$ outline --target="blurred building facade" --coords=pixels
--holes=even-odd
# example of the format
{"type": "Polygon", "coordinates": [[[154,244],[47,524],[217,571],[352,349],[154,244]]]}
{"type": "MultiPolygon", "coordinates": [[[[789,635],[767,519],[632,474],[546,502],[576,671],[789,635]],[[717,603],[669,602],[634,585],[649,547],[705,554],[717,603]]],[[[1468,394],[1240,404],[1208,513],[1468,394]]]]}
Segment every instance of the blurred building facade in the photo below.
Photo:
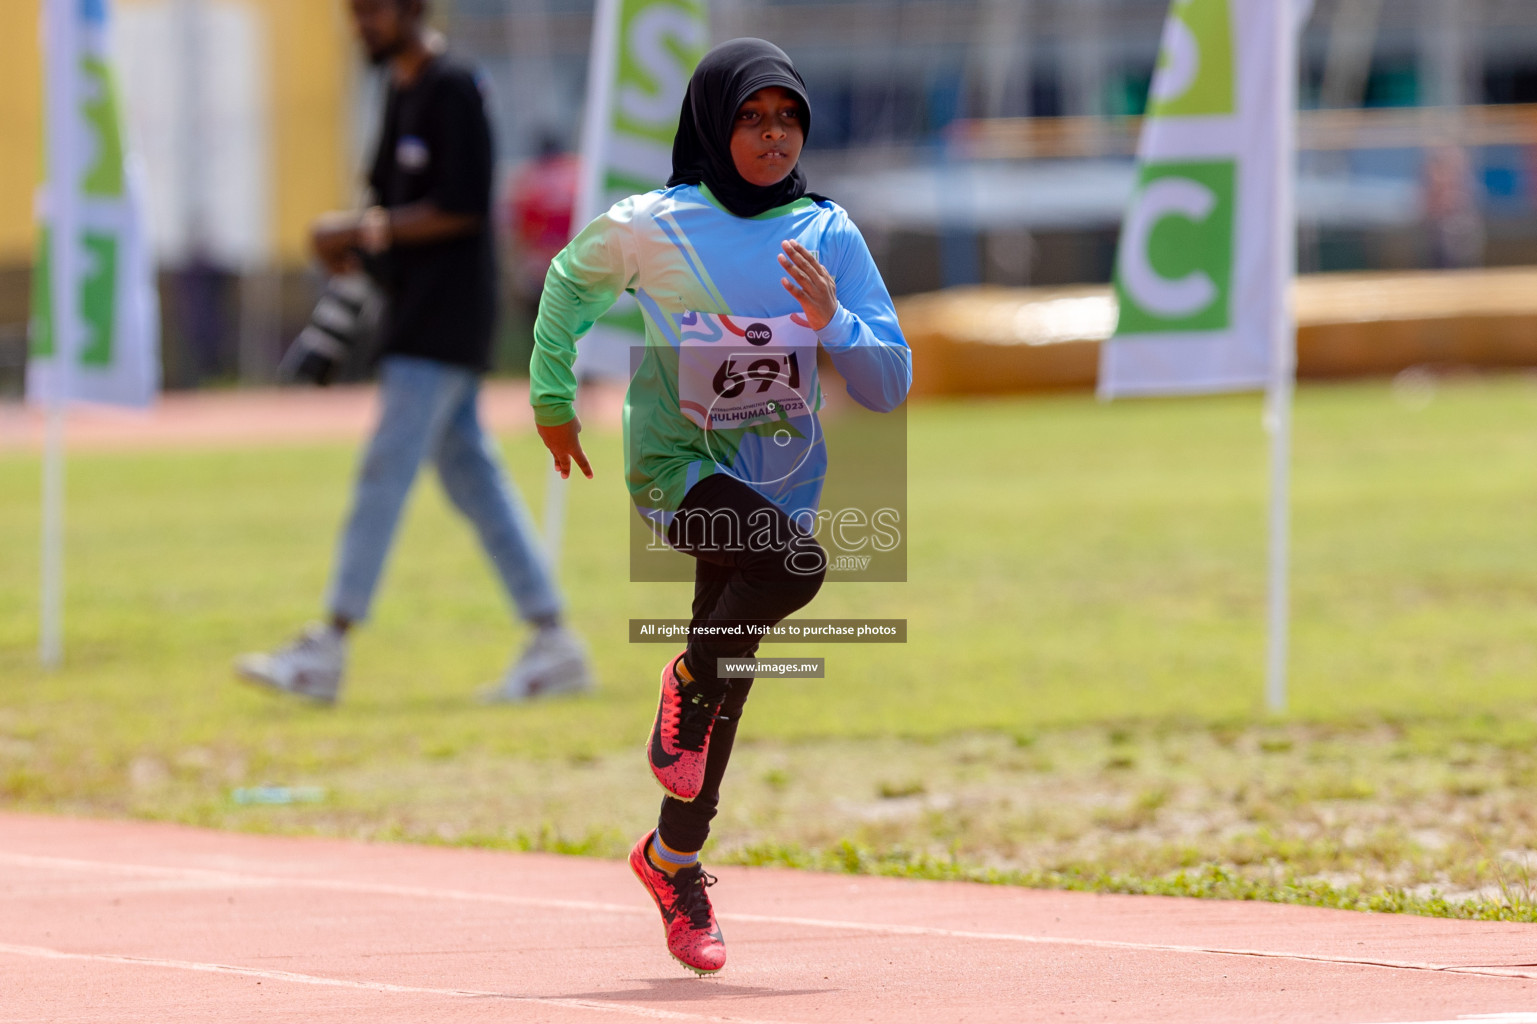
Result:
{"type": "MultiPolygon", "coordinates": [[[[792,53],[815,95],[818,117],[814,148],[835,149],[929,142],[959,117],[1102,115],[1136,114],[1143,108],[1168,0],[717,0],[711,5],[717,39],[752,33],[773,39],[792,53]]],[[[1537,6],[1526,0],[1317,0],[1305,41],[1304,105],[1371,106],[1537,102],[1537,6]]],[[[563,127],[574,142],[584,80],[592,0],[437,0],[456,45],[486,67],[507,107],[502,113],[504,147],[514,156],[526,155],[542,127],[563,127]]]]}
{"type": "MultiPolygon", "coordinates": [[[[750,34],[774,39],[796,57],[813,95],[817,119],[806,160],[816,185],[854,210],[897,292],[976,282],[1056,283],[1107,278],[1131,167],[1121,118],[1142,110],[1168,0],[713,0],[716,38],[750,34]],[[1032,150],[1043,136],[1026,118],[1081,119],[1069,145],[1032,150]],[[963,144],[982,137],[1003,143],[979,148],[963,144]]],[[[175,385],[229,377],[262,380],[315,292],[304,252],[305,226],[317,212],[354,203],[378,93],[352,46],[343,0],[117,0],[119,54],[131,133],[150,171],[152,215],[165,281],[168,380],[175,385]]],[[[1537,141],[1516,128],[1470,145],[1428,123],[1389,146],[1338,145],[1304,156],[1302,265],[1314,269],[1537,261],[1537,141]]],[[[1537,105],[1537,4],[1529,0],[1318,0],[1304,40],[1303,106],[1380,112],[1423,106],[1537,105]]],[[[578,137],[594,0],[433,0],[436,16],[455,50],[484,70],[508,174],[553,140],[570,147],[578,137]]],[[[23,332],[41,130],[36,0],[6,0],[0,17],[0,365],[23,332]]]]}
{"type": "MultiPolygon", "coordinates": [[[[1154,66],[1168,0],[717,0],[711,6],[716,39],[754,33],[780,42],[795,58],[813,94],[817,117],[806,161],[817,185],[854,211],[896,291],[980,282],[1051,284],[1108,279],[1121,210],[1132,186],[1129,155],[1117,148],[1114,130],[1080,132],[1077,150],[1033,153],[1016,146],[983,158],[956,145],[957,131],[976,119],[1119,118],[1141,112],[1154,66]]],[[[1497,144],[1447,148],[1445,133],[1430,124],[1391,145],[1355,145],[1350,136],[1371,134],[1378,121],[1333,126],[1331,149],[1302,156],[1300,264],[1307,270],[1537,262],[1537,126],[1495,134],[1497,144]]],[[[1303,43],[1302,102],[1305,108],[1389,112],[1415,108],[1537,104],[1537,4],[1527,0],[1317,0],[1303,43]]],[[[439,0],[455,45],[478,61],[495,85],[504,160],[528,159],[537,139],[553,134],[572,146],[578,135],[592,0],[439,0]]]]}
{"type": "MultiPolygon", "coordinates": [[[[267,366],[283,321],[295,315],[283,302],[282,271],[304,264],[307,225],[317,211],[350,203],[355,175],[347,139],[354,93],[349,31],[341,4],[323,0],[115,0],[113,43],[130,141],[145,170],[152,233],[161,267],[167,379],[174,385],[228,377],[267,366]]],[[[0,162],[0,363],[17,351],[25,329],[29,272],[34,242],[32,210],[42,160],[40,10],[38,0],[9,0],[0,7],[0,146],[6,155],[0,162]]]]}

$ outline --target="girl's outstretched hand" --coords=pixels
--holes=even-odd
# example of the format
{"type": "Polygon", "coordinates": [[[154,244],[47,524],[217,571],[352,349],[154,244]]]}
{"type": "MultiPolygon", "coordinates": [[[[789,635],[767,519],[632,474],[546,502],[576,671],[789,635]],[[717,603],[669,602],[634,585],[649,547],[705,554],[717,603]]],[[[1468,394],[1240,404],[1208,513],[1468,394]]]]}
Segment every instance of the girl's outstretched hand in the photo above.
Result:
{"type": "Polygon", "coordinates": [[[837,311],[836,285],[832,276],[810,251],[795,241],[787,240],[782,243],[783,251],[778,258],[781,265],[791,277],[781,278],[782,284],[802,306],[805,315],[792,314],[792,321],[818,331],[827,326],[837,311]]]}
{"type": "Polygon", "coordinates": [[[588,479],[593,479],[593,472],[578,439],[581,428],[579,419],[574,417],[569,422],[555,426],[537,426],[538,434],[552,455],[555,467],[563,479],[568,479],[573,459],[588,479]]]}

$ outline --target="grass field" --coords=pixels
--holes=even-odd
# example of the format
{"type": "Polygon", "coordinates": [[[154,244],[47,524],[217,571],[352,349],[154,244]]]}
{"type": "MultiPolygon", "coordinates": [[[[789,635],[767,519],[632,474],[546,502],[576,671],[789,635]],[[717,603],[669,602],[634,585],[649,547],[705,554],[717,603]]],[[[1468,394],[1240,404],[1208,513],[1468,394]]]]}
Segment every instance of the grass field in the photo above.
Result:
{"type": "MultiPolygon", "coordinates": [[[[1537,847],[1537,379],[1443,378],[1430,396],[1381,383],[1303,388],[1297,409],[1292,713],[1275,721],[1260,712],[1266,458],[1257,397],[1099,404],[1085,397],[924,404],[909,413],[910,582],[828,587],[805,615],[908,618],[910,643],[774,649],[827,656],[828,680],[762,682],[753,695],[714,857],[1143,891],[1174,891],[1532,918],[1527,854],[1537,847]]],[[[0,455],[0,800],[12,808],[164,818],[231,827],[618,853],[651,819],[657,794],[640,759],[663,647],[625,643],[628,617],[686,614],[687,586],[628,583],[618,436],[590,433],[600,479],[572,485],[565,577],[574,622],[590,640],[604,685],[596,697],[518,708],[476,706],[472,694],[500,671],[522,641],[475,546],[432,485],[418,490],[371,625],[357,637],[346,703],[333,713],[276,702],[231,682],[231,656],[277,643],[316,614],[356,456],[347,446],[74,455],[70,463],[68,665],[52,675],[35,668],[38,459],[0,455]],[[266,808],[235,804],[232,789],[264,783],[323,786],[319,802],[266,808]]],[[[533,437],[507,437],[504,449],[534,508],[540,508],[544,461],[533,437]]]]}

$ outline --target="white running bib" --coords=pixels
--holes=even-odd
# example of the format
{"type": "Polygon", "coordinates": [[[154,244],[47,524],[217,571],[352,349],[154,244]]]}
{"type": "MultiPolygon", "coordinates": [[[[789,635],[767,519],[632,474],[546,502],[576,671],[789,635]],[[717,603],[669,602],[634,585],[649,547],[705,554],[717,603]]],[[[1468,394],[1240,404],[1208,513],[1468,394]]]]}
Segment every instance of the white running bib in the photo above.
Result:
{"type": "Polygon", "coordinates": [[[681,410],[703,430],[737,429],[811,414],[817,391],[817,338],[815,332],[788,317],[754,318],[687,311],[682,318],[679,358],[679,393],[681,410]]]}

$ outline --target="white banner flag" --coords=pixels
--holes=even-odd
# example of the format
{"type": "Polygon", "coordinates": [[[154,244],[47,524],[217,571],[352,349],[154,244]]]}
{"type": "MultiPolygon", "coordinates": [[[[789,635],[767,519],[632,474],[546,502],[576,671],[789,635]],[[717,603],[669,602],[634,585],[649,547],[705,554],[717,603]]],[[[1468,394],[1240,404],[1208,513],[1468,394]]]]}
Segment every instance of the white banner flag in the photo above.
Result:
{"type": "MultiPolygon", "coordinates": [[[[581,152],[582,170],[572,228],[577,231],[619,199],[663,187],[671,172],[672,146],[684,93],[696,64],[710,46],[706,0],[600,0],[596,8],[581,152]]],[[[581,378],[629,379],[631,347],[645,344],[640,309],[627,295],[594,327],[579,347],[576,369],[581,378]]]]}
{"type": "Polygon", "coordinates": [[[28,402],[53,406],[79,401],[135,406],[150,405],[159,386],[159,315],[152,256],[141,203],[142,185],[125,149],[120,102],[108,54],[109,0],[45,0],[43,26],[45,66],[46,179],[38,200],[39,233],[33,280],[27,387],[28,402]]]}
{"type": "Polygon", "coordinates": [[[1115,337],[1101,348],[1100,397],[1256,390],[1292,373],[1294,342],[1288,290],[1294,273],[1294,162],[1296,34],[1311,2],[1294,0],[1172,0],[1140,142],[1138,182],[1123,225],[1115,269],[1119,322],[1115,337]]]}

